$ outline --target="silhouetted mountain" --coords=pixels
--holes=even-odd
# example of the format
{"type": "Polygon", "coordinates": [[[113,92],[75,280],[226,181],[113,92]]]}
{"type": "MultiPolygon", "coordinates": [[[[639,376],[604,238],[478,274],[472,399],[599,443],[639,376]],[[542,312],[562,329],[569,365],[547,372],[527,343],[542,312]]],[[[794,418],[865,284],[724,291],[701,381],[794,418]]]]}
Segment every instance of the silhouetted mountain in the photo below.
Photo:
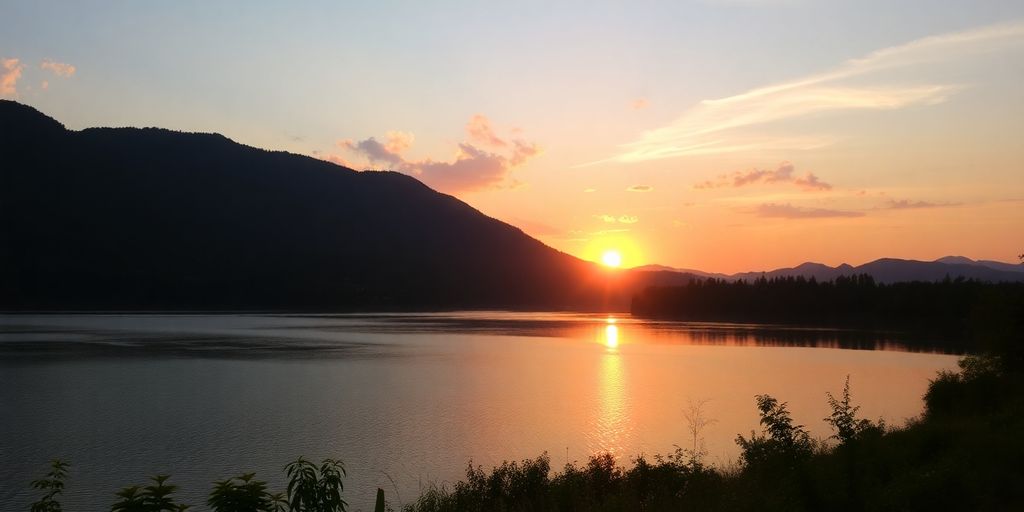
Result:
{"type": "Polygon", "coordinates": [[[691,269],[670,267],[663,265],[652,264],[635,267],[631,270],[649,272],[670,272],[690,274],[694,276],[707,278],[708,277],[723,279],[727,279],[732,277],[726,274],[705,272],[703,271],[691,269]]]}
{"type": "Polygon", "coordinates": [[[0,100],[0,155],[0,309],[297,309],[588,308],[625,307],[630,295],[641,286],[687,282],[689,275],[607,271],[549,247],[509,225],[486,216],[456,198],[432,190],[410,176],[392,172],[359,172],[309,157],[248,147],[216,134],[184,133],[152,128],[93,128],[74,132],[28,106],[0,100]]]}
{"type": "Polygon", "coordinates": [[[727,275],[653,265],[637,267],[637,270],[652,270],[656,268],[666,271],[684,272],[701,277],[712,277],[717,279],[750,281],[763,277],[769,278],[796,277],[813,278],[819,281],[829,281],[841,276],[868,274],[881,283],[916,281],[939,281],[948,277],[952,279],[961,278],[993,282],[1024,282],[1024,266],[1001,262],[982,260],[977,261],[962,257],[950,256],[931,262],[886,258],[880,259],[858,266],[843,264],[833,267],[818,263],[807,262],[792,268],[785,268],[759,272],[745,272],[727,275]]]}
{"type": "Polygon", "coordinates": [[[1024,272],[1024,263],[1020,263],[1016,264],[1004,262],[988,260],[973,260],[969,258],[961,256],[947,256],[936,260],[936,262],[952,264],[959,264],[980,266],[1002,271],[1019,272],[1024,272]]]}

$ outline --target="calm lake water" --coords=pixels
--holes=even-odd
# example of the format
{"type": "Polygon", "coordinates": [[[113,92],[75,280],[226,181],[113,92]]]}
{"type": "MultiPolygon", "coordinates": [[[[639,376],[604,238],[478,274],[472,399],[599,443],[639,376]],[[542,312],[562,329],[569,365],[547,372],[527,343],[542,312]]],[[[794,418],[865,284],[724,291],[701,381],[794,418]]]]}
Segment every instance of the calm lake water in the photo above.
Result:
{"type": "Polygon", "coordinates": [[[423,485],[459,480],[469,461],[489,467],[506,459],[521,459],[549,452],[553,468],[607,451],[627,461],[635,455],[669,454],[676,444],[689,446],[684,411],[691,401],[706,400],[705,414],[716,421],[703,430],[709,462],[727,466],[738,457],[734,436],[759,428],[753,395],[765,392],[788,402],[795,418],[818,437],[828,437],[826,392],[839,393],[847,374],[863,416],[899,423],[920,413],[927,382],[938,370],[955,368],[956,356],[905,350],[896,334],[730,324],[650,322],[621,315],[474,312],[453,314],[281,316],[258,315],[0,315],[0,502],[5,510],[26,510],[33,497],[27,483],[45,472],[47,460],[60,457],[73,463],[65,498],[65,511],[108,510],[116,490],[159,473],[170,473],[186,502],[203,511],[210,482],[251,470],[283,490],[283,465],[298,456],[343,458],[347,466],[346,494],[354,510],[370,510],[376,487],[383,487],[391,500],[409,502],[423,485]]]}

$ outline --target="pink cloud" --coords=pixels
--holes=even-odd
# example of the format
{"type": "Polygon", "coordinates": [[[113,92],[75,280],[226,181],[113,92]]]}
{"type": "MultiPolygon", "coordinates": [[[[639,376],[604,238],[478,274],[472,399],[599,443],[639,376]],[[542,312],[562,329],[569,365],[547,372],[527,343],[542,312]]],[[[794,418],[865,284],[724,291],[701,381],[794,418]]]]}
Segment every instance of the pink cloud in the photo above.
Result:
{"type": "Polygon", "coordinates": [[[806,173],[803,177],[794,176],[795,169],[792,163],[784,162],[775,169],[755,169],[745,172],[736,172],[730,175],[720,175],[716,181],[707,181],[694,185],[695,188],[704,188],[741,187],[752,184],[765,184],[790,183],[806,190],[830,190],[833,186],[822,181],[812,173],[806,173]]]}
{"type": "Polygon", "coordinates": [[[843,210],[838,210],[819,208],[811,208],[797,207],[787,203],[785,204],[768,203],[760,205],[753,210],[754,214],[760,217],[771,218],[801,219],[820,218],[851,217],[858,217],[865,216],[863,212],[843,210]]]}
{"type": "Polygon", "coordinates": [[[51,71],[61,77],[70,77],[74,75],[76,71],[76,67],[66,63],[57,62],[50,59],[45,59],[41,64],[42,69],[51,71]]]}
{"type": "MultiPolygon", "coordinates": [[[[414,136],[410,133],[393,131],[388,133],[385,143],[371,137],[360,141],[346,140],[339,141],[339,146],[368,160],[371,165],[384,165],[394,170],[415,176],[434,188],[451,193],[464,192],[505,185],[511,170],[524,164],[543,151],[537,144],[520,139],[503,140],[494,130],[489,119],[479,113],[470,118],[465,128],[469,141],[459,143],[453,161],[440,161],[431,159],[413,160],[407,158],[402,154],[413,144],[414,136]]],[[[519,183],[513,180],[507,183],[512,188],[519,187],[519,183]]]]}
{"type": "Polygon", "coordinates": [[[0,96],[17,96],[17,83],[22,74],[23,66],[18,58],[0,59],[0,67],[3,67],[0,71],[0,96]]]}
{"type": "Polygon", "coordinates": [[[509,143],[497,136],[492,127],[490,121],[487,117],[480,114],[475,114],[469,120],[465,128],[471,142],[482,145],[500,148],[506,147],[509,143]]]}
{"type": "Polygon", "coordinates": [[[955,206],[959,206],[959,203],[935,203],[923,201],[912,201],[904,199],[900,200],[890,199],[886,204],[885,209],[914,209],[937,208],[955,206]]]}
{"type": "Polygon", "coordinates": [[[649,105],[649,101],[644,98],[638,98],[631,102],[631,108],[634,110],[639,110],[647,108],[649,105]]]}

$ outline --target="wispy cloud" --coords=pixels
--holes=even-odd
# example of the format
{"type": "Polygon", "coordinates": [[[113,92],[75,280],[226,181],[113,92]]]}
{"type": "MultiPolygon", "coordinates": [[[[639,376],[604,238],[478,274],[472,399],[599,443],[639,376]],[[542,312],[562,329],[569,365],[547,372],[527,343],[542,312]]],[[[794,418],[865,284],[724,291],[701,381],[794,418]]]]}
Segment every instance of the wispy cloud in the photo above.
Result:
{"type": "Polygon", "coordinates": [[[685,112],[671,124],[644,133],[638,140],[624,145],[622,152],[606,161],[631,162],[690,155],[773,149],[810,149],[830,142],[827,137],[764,136],[756,138],[738,132],[749,127],[822,113],[855,110],[893,110],[915,105],[936,104],[947,100],[960,86],[953,84],[925,83],[911,85],[882,83],[880,72],[905,68],[915,65],[961,58],[1024,44],[1024,22],[1019,21],[923,38],[905,44],[882,49],[857,59],[850,60],[829,71],[723,98],[705,100],[685,112]],[[856,84],[843,82],[853,78],[858,79],[856,84]]]}
{"type": "Polygon", "coordinates": [[[76,72],[76,67],[70,64],[58,62],[49,59],[45,59],[40,66],[42,69],[51,71],[58,76],[63,77],[72,77],[76,72]]]}
{"type": "MultiPolygon", "coordinates": [[[[338,142],[340,147],[364,158],[373,166],[382,166],[418,177],[433,188],[452,193],[465,192],[504,184],[511,170],[522,165],[541,153],[540,146],[517,137],[506,139],[498,136],[487,117],[477,114],[470,119],[465,128],[468,141],[459,143],[453,159],[444,161],[430,159],[414,160],[406,158],[403,153],[412,146],[415,138],[411,133],[396,131],[388,132],[383,142],[374,137],[358,141],[347,139],[338,142]]],[[[325,157],[329,161],[332,155],[325,157]]]]}
{"type": "Polygon", "coordinates": [[[904,199],[900,200],[890,200],[881,208],[886,209],[902,210],[911,209],[919,209],[938,208],[955,206],[959,206],[959,203],[935,203],[923,201],[914,201],[904,199]]]}
{"type": "Polygon", "coordinates": [[[751,212],[760,217],[771,218],[800,219],[826,218],[845,217],[861,217],[865,215],[863,212],[856,211],[798,207],[788,203],[784,204],[766,203],[758,206],[751,212]]]}
{"type": "Polygon", "coordinates": [[[5,96],[12,97],[17,95],[17,83],[21,76],[24,67],[17,58],[4,58],[0,60],[0,96],[5,96]]]}
{"type": "Polygon", "coordinates": [[[630,192],[648,192],[653,191],[654,187],[647,185],[634,185],[627,188],[626,190],[630,192]]]}
{"type": "Polygon", "coordinates": [[[595,217],[607,223],[612,223],[633,224],[638,222],[639,220],[637,216],[629,215],[623,215],[617,216],[605,214],[600,215],[596,215],[595,217]]]}
{"type": "Polygon", "coordinates": [[[802,176],[794,176],[795,169],[792,163],[784,162],[775,169],[755,169],[744,172],[736,172],[731,174],[721,175],[714,181],[707,181],[694,185],[695,188],[701,189],[731,187],[741,187],[752,184],[765,184],[786,183],[795,185],[806,190],[830,190],[833,186],[822,181],[815,175],[809,172],[802,176]]]}
{"type": "Polygon", "coordinates": [[[649,105],[649,101],[645,98],[638,98],[633,100],[630,105],[633,110],[641,110],[647,108],[649,105]]]}

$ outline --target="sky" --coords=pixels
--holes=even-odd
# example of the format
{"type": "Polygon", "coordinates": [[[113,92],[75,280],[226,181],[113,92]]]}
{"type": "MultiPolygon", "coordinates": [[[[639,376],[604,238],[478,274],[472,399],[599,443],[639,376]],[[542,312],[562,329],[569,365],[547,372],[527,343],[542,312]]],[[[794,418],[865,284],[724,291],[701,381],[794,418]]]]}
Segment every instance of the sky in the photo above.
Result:
{"type": "Polygon", "coordinates": [[[97,126],[151,126],[223,134],[243,144],[312,156],[357,169],[389,169],[407,173],[565,252],[594,261],[609,249],[621,252],[624,266],[654,264],[729,273],[792,266],[806,261],[859,264],[883,257],[930,260],[948,255],[1016,262],[1024,241],[1024,1],[681,0],[658,2],[198,2],[0,1],[0,96],[29,104],[75,129],[97,126]]]}

